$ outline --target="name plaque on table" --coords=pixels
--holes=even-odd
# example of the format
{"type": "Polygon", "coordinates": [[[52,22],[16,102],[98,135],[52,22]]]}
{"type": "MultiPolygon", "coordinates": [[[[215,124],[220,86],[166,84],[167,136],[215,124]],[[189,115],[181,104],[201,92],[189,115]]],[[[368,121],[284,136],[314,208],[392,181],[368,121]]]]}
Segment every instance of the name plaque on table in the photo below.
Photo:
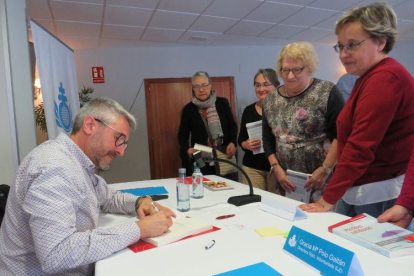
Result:
{"type": "Polygon", "coordinates": [[[322,275],[339,276],[351,275],[356,276],[362,276],[364,275],[357,256],[352,252],[348,250],[297,227],[293,226],[285,243],[283,249],[286,252],[312,268],[322,275]]]}
{"type": "Polygon", "coordinates": [[[263,197],[262,196],[260,209],[267,212],[280,217],[286,219],[290,221],[295,221],[305,219],[307,219],[307,214],[303,211],[297,206],[289,203],[280,201],[273,199],[263,197]]]}

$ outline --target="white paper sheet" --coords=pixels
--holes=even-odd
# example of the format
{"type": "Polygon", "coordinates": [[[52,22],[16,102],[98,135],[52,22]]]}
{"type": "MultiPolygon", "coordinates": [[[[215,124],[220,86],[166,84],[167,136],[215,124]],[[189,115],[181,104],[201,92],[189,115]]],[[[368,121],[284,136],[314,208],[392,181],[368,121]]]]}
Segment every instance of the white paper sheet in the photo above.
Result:
{"type": "Polygon", "coordinates": [[[286,197],[305,203],[309,203],[310,199],[311,190],[307,191],[304,187],[304,185],[311,175],[303,173],[290,170],[287,170],[287,177],[294,183],[296,187],[295,191],[290,193],[286,192],[286,197]]]}
{"type": "Polygon", "coordinates": [[[252,151],[254,155],[259,154],[264,152],[262,137],[262,121],[256,121],[258,122],[254,122],[246,124],[246,128],[248,133],[249,139],[258,139],[261,141],[261,145],[260,149],[252,151]]]}

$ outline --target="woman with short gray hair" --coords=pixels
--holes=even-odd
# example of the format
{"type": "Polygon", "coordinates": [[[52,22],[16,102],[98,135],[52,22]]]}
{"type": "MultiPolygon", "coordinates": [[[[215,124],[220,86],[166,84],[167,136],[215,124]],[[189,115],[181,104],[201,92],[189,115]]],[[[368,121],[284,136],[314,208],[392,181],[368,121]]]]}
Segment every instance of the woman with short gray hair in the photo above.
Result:
{"type": "Polygon", "coordinates": [[[300,206],[303,210],[311,212],[320,212],[329,211],[336,203],[336,212],[352,217],[364,213],[377,217],[387,209],[393,206],[401,190],[410,156],[411,150],[414,146],[414,80],[410,73],[397,61],[386,56],[393,47],[395,40],[397,21],[395,13],[387,3],[375,3],[367,6],[355,8],[344,14],[337,23],[335,31],[338,37],[338,43],[334,46],[334,50],[339,53],[339,57],[348,74],[360,76],[357,80],[348,100],[338,118],[338,164],[322,198],[315,204],[300,206]]]}
{"type": "MultiPolygon", "coordinates": [[[[234,119],[229,102],[226,98],[218,97],[213,89],[210,77],[208,73],[203,71],[197,71],[191,79],[192,87],[192,98],[191,102],[184,106],[181,116],[178,138],[180,146],[180,155],[183,167],[187,168],[187,174],[191,176],[194,161],[193,156],[195,143],[212,147],[206,127],[204,123],[205,122],[211,135],[211,137],[214,142],[215,147],[225,153],[230,160],[236,153],[237,125],[234,119]]],[[[201,170],[204,175],[211,174],[219,174],[215,167],[207,164],[201,170]]],[[[227,174],[224,177],[236,180],[236,174],[227,174]]]]}

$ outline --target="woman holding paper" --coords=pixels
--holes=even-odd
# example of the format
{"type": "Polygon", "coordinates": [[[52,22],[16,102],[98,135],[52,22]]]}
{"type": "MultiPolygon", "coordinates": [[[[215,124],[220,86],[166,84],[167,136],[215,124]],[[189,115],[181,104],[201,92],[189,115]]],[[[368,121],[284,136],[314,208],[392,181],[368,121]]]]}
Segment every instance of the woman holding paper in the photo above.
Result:
{"type": "MultiPolygon", "coordinates": [[[[187,168],[187,175],[191,175],[192,171],[192,161],[194,150],[194,144],[198,144],[211,147],[207,131],[203,120],[203,116],[208,127],[216,147],[224,149],[222,151],[230,158],[236,154],[237,125],[234,119],[229,102],[226,98],[217,97],[211,85],[211,80],[207,72],[199,71],[194,74],[191,80],[192,84],[192,101],[183,108],[178,135],[180,147],[180,155],[184,167],[187,168]]],[[[207,165],[200,169],[204,175],[210,174],[217,174],[214,166],[207,165]]],[[[235,179],[234,175],[230,174],[223,177],[235,179]]]]}
{"type": "Polygon", "coordinates": [[[323,197],[317,203],[301,206],[303,210],[311,212],[325,212],[329,210],[336,204],[336,212],[350,216],[355,216],[365,212],[376,218],[394,204],[401,190],[414,142],[414,80],[410,73],[398,62],[388,56],[395,43],[397,31],[397,19],[393,9],[386,3],[375,3],[367,6],[355,8],[344,14],[337,22],[335,32],[338,37],[338,42],[334,48],[348,73],[360,76],[356,82],[348,100],[338,118],[338,164],[323,197]]]}
{"type": "Polygon", "coordinates": [[[303,186],[307,191],[311,190],[310,201],[318,200],[322,194],[328,178],[336,162],[336,119],[344,103],[343,97],[334,83],[313,77],[318,65],[318,59],[313,46],[305,41],[286,45],[279,54],[277,64],[277,74],[282,77],[284,83],[266,97],[263,104],[263,144],[266,155],[271,166],[271,170],[275,175],[280,186],[288,193],[295,192],[296,186],[286,174],[286,169],[312,175],[303,186]]]}
{"type": "MultiPolygon", "coordinates": [[[[270,166],[263,151],[261,151],[262,145],[262,109],[263,101],[268,94],[279,86],[279,82],[275,70],[269,68],[265,69],[260,69],[254,77],[254,85],[256,97],[260,100],[246,107],[243,113],[241,121],[240,131],[238,139],[238,143],[244,151],[243,164],[242,168],[248,175],[252,182],[253,187],[259,188],[265,190],[276,193],[276,180],[273,174],[270,173],[270,166]],[[254,128],[259,128],[260,131],[255,136],[254,128]],[[249,130],[245,125],[249,124],[249,130]]],[[[243,183],[248,184],[247,180],[243,176],[243,183]]]]}

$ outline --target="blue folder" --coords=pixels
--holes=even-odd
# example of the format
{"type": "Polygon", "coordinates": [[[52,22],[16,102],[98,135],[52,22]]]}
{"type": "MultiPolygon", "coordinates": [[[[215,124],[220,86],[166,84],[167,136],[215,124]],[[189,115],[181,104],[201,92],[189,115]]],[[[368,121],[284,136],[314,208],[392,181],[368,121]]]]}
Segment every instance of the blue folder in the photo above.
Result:
{"type": "Polygon", "coordinates": [[[248,266],[247,266],[230,271],[215,275],[213,276],[254,276],[258,275],[275,276],[283,276],[283,275],[279,273],[271,267],[265,263],[264,262],[260,262],[260,263],[255,264],[248,266]]]}
{"type": "Polygon", "coordinates": [[[136,196],[142,196],[149,195],[147,196],[156,195],[168,194],[168,192],[165,188],[164,186],[158,186],[156,187],[152,187],[138,188],[132,189],[120,190],[120,192],[124,193],[128,193],[132,194],[136,196]]]}

